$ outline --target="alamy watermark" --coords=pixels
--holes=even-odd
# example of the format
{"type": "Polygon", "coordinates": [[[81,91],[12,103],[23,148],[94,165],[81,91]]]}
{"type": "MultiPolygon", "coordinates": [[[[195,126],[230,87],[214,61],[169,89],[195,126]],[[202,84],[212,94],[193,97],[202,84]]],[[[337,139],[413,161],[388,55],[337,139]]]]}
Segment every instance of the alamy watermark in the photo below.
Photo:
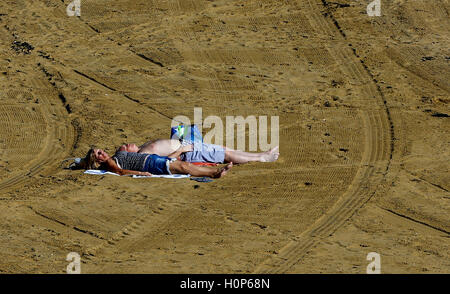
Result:
{"type": "Polygon", "coordinates": [[[369,252],[366,258],[369,261],[371,261],[368,265],[366,269],[366,273],[369,274],[380,274],[381,272],[381,259],[380,254],[379,254],[375,252],[369,252]]]}
{"type": "MultiPolygon", "coordinates": [[[[270,143],[268,143],[268,116],[261,116],[257,117],[252,115],[245,118],[242,116],[226,116],[224,125],[222,118],[215,116],[209,116],[203,119],[203,113],[202,108],[195,107],[194,110],[194,120],[193,124],[196,125],[201,133],[203,128],[213,128],[207,132],[203,138],[204,143],[212,144],[221,145],[231,149],[246,150],[246,128],[248,124],[248,151],[257,151],[258,149],[262,151],[269,151],[271,148],[279,145],[279,116],[271,116],[270,121],[270,143]],[[224,136],[225,132],[226,145],[223,144],[224,136]],[[237,147],[235,148],[235,136],[237,142],[237,147]],[[237,131],[235,135],[235,128],[237,131]]],[[[175,127],[181,124],[188,126],[192,124],[189,118],[185,116],[177,116],[172,119],[171,127],[175,127]]]]}
{"type": "MultiPolygon", "coordinates": [[[[81,16],[81,0],[74,0],[68,4],[66,11],[68,16],[81,16]]],[[[381,0],[373,0],[367,7],[367,14],[372,17],[375,16],[381,16],[381,0]]]]}
{"type": "Polygon", "coordinates": [[[67,265],[66,270],[67,274],[80,274],[81,272],[81,259],[79,254],[75,252],[71,252],[67,255],[66,260],[67,261],[71,262],[67,265]]]}
{"type": "Polygon", "coordinates": [[[381,16],[381,0],[373,0],[367,7],[367,14],[372,17],[375,16],[381,16]]]}
{"type": "Polygon", "coordinates": [[[74,0],[67,6],[66,11],[67,15],[70,16],[81,16],[81,0],[74,0]]]}

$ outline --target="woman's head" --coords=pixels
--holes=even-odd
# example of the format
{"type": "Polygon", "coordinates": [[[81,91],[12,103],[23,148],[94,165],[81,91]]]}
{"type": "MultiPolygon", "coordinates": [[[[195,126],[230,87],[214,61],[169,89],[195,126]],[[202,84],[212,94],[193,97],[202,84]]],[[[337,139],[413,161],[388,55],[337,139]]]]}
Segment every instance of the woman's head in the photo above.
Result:
{"type": "Polygon", "coordinates": [[[98,169],[102,163],[108,160],[109,156],[104,150],[91,148],[87,153],[85,157],[81,160],[80,165],[79,163],[80,168],[89,169],[98,169]]]}

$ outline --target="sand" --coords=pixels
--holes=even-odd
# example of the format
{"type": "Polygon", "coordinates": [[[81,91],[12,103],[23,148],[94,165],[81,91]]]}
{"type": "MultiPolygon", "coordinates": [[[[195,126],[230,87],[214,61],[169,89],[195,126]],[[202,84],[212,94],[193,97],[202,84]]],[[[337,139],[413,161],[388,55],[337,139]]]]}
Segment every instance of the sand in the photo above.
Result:
{"type": "Polygon", "coordinates": [[[81,257],[81,273],[366,273],[368,252],[380,253],[382,273],[450,273],[449,113],[449,1],[402,0],[382,1],[382,17],[369,17],[366,12],[367,1],[342,0],[338,3],[324,0],[286,1],[275,0],[217,1],[195,0],[82,0],[81,17],[68,17],[65,8],[71,1],[7,0],[0,2],[0,210],[0,273],[66,273],[68,252],[77,252],[81,257]],[[124,142],[141,144],[152,138],[169,138],[171,119],[179,114],[193,118],[194,106],[203,108],[203,116],[280,116],[280,159],[273,163],[253,163],[234,167],[227,176],[209,183],[166,179],[132,179],[125,177],[87,175],[60,167],[65,158],[83,156],[92,145],[111,153],[124,142]]]}

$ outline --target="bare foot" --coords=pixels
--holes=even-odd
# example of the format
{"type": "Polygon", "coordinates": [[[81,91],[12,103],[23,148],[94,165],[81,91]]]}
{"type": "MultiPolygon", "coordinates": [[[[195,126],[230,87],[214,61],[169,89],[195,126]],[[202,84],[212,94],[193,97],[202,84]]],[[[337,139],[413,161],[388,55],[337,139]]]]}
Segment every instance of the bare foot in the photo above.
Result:
{"type": "Polygon", "coordinates": [[[278,152],[279,148],[279,146],[277,146],[268,151],[263,154],[260,161],[263,162],[273,162],[277,160],[279,156],[280,153],[278,152]]]}
{"type": "Polygon", "coordinates": [[[220,178],[226,175],[227,172],[233,167],[233,163],[231,162],[224,167],[218,170],[219,171],[215,174],[214,178],[220,178]]]}

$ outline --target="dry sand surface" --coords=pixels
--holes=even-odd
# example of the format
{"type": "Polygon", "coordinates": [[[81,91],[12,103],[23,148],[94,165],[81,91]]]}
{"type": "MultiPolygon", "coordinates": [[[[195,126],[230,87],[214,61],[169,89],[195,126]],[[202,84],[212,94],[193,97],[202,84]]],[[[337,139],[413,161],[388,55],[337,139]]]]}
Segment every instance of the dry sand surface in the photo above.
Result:
{"type": "Polygon", "coordinates": [[[68,252],[80,253],[82,273],[366,273],[368,252],[380,253],[382,273],[450,273],[449,117],[450,7],[449,0],[382,0],[382,17],[369,17],[365,10],[370,1],[279,0],[81,0],[81,17],[68,17],[65,11],[70,0],[4,0],[0,1],[0,273],[65,273],[68,252]],[[237,166],[224,178],[203,184],[185,179],[132,179],[128,177],[94,176],[61,168],[62,159],[84,155],[92,144],[112,153],[120,143],[142,143],[151,138],[169,138],[171,118],[181,114],[193,118],[194,107],[203,107],[203,116],[280,116],[280,159],[274,163],[255,163],[237,166]]]}

